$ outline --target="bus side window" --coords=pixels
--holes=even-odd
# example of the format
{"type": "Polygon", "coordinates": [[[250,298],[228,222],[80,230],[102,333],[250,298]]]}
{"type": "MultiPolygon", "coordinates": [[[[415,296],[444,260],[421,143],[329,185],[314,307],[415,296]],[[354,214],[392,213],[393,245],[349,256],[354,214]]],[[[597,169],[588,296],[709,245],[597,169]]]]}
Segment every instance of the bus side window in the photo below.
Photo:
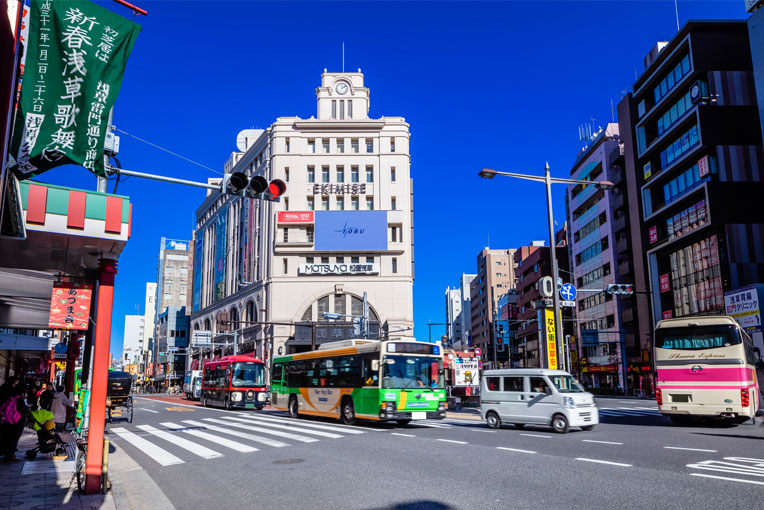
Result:
{"type": "Polygon", "coordinates": [[[282,382],[282,364],[274,364],[271,376],[271,384],[281,384],[282,382]]]}

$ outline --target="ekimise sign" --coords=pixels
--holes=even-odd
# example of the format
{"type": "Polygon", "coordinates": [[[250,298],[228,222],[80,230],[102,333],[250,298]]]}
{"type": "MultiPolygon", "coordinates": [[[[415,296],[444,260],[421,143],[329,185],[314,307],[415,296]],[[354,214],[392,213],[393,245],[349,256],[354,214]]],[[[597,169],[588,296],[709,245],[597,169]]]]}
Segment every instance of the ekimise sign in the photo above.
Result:
{"type": "Polygon", "coordinates": [[[31,0],[30,29],[20,99],[20,109],[15,126],[11,153],[15,159],[13,169],[20,179],[25,179],[60,165],[73,164],[81,165],[99,175],[104,175],[104,145],[110,111],[119,93],[127,60],[140,30],[140,26],[102,7],[84,0],[31,0]]]}

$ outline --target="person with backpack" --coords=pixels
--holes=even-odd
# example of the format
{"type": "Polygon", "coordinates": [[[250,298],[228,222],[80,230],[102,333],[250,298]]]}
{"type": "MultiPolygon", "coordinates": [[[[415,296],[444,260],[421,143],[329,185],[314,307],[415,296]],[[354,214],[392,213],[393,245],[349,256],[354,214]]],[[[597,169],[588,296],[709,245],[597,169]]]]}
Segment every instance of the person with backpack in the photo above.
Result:
{"type": "Polygon", "coordinates": [[[24,399],[25,385],[22,383],[18,383],[11,388],[8,398],[0,405],[0,430],[2,430],[2,434],[0,434],[0,452],[3,456],[2,462],[7,463],[20,461],[15,455],[18,443],[26,423],[28,410],[24,399]]]}

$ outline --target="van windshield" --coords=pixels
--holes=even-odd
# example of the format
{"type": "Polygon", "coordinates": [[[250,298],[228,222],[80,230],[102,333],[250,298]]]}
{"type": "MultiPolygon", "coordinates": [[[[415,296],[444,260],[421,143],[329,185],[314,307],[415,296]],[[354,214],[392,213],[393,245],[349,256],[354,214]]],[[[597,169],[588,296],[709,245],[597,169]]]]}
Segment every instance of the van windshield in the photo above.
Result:
{"type": "Polygon", "coordinates": [[[558,392],[563,393],[576,393],[585,392],[584,388],[570,375],[548,376],[551,380],[558,392]]]}

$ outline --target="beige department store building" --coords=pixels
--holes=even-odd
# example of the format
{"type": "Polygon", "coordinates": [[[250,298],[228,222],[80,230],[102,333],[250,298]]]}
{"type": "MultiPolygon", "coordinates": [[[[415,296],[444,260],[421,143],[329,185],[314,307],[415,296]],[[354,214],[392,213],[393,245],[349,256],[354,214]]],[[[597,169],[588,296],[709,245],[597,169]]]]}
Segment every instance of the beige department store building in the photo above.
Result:
{"type": "Polygon", "coordinates": [[[237,352],[254,352],[261,358],[303,351],[324,342],[352,337],[359,331],[350,324],[340,324],[324,319],[325,312],[362,316],[364,292],[368,301],[371,337],[400,333],[413,327],[412,287],[414,275],[412,185],[410,176],[409,127],[402,117],[369,118],[369,92],[360,69],[357,73],[323,73],[317,92],[317,116],[306,119],[298,117],[280,117],[266,130],[243,130],[236,141],[239,151],[232,154],[224,170],[284,180],[288,189],[279,203],[211,191],[196,212],[192,329],[214,331],[216,342],[237,341],[237,352]],[[293,324],[320,322],[316,328],[293,324]]]}

